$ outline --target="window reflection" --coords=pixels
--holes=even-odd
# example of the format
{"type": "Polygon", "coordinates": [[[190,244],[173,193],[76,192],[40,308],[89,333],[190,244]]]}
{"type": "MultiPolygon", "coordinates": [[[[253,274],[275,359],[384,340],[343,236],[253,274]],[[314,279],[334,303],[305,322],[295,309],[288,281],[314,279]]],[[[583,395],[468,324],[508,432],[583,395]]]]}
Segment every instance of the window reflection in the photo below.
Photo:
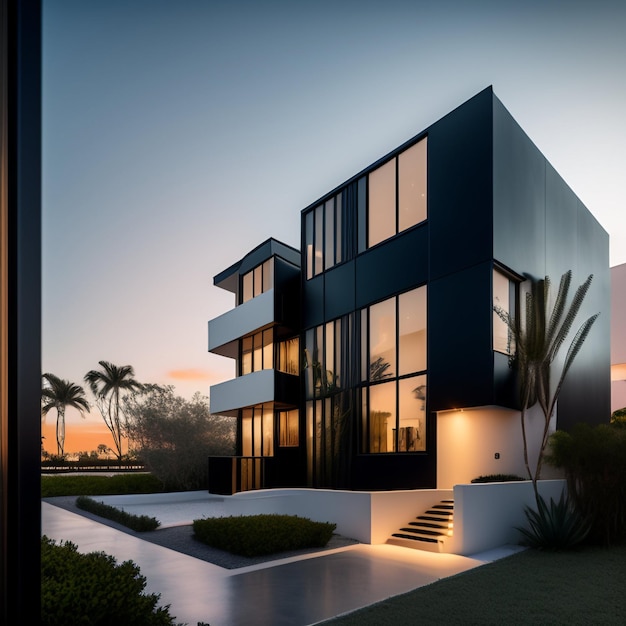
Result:
{"type": "Polygon", "coordinates": [[[362,391],[362,451],[371,453],[394,452],[416,452],[425,450],[426,418],[426,375],[427,363],[426,336],[427,330],[427,287],[423,286],[371,306],[361,311],[361,379],[364,384],[362,391]]]}
{"type": "Polygon", "coordinates": [[[396,234],[396,197],[395,193],[396,187],[396,160],[393,159],[372,172],[369,176],[369,217],[368,246],[370,247],[396,234]]]}
{"type": "Polygon", "coordinates": [[[427,189],[426,170],[426,138],[402,153],[398,156],[398,179],[399,183],[398,200],[398,231],[400,232],[425,220],[427,216],[426,209],[426,193],[427,189]]]}
{"type": "Polygon", "coordinates": [[[511,354],[513,350],[513,339],[508,325],[500,316],[496,311],[498,310],[504,315],[512,315],[514,311],[514,283],[512,288],[512,283],[509,278],[494,268],[493,273],[493,328],[492,332],[493,336],[493,350],[507,354],[511,354]]]}
{"type": "Polygon", "coordinates": [[[274,258],[272,257],[242,276],[242,297],[241,304],[273,288],[274,278],[274,258]]]}
{"type": "Polygon", "coordinates": [[[425,451],[426,417],[426,376],[418,376],[398,380],[399,411],[398,428],[398,452],[425,451]]]}
{"type": "Polygon", "coordinates": [[[279,414],[279,445],[282,447],[294,447],[299,445],[299,413],[297,409],[293,410],[287,411],[281,411],[279,414]]]}

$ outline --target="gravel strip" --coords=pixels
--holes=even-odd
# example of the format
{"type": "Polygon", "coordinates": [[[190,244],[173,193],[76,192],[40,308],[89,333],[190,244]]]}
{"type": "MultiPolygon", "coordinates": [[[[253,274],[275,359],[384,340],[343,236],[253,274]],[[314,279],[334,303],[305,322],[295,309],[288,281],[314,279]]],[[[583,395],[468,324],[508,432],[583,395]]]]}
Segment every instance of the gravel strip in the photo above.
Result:
{"type": "Polygon", "coordinates": [[[289,557],[315,553],[359,543],[353,539],[334,534],[328,544],[322,548],[314,548],[283,552],[274,554],[251,558],[232,554],[209,546],[195,539],[191,525],[174,526],[140,533],[118,523],[98,516],[76,507],[76,496],[60,496],[62,497],[43,498],[42,501],[83,516],[97,522],[111,527],[141,539],[214,564],[227,569],[235,569],[272,561],[289,557]]]}

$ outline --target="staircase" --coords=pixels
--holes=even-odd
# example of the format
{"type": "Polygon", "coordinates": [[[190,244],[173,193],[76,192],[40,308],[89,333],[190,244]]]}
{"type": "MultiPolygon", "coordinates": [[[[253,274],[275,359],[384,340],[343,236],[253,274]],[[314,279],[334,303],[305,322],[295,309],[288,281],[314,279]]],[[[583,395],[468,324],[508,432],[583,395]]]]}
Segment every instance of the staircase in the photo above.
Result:
{"type": "Polygon", "coordinates": [[[406,547],[434,552],[446,552],[445,543],[453,534],[454,500],[449,499],[440,501],[405,526],[401,528],[388,539],[386,543],[406,547]]]}

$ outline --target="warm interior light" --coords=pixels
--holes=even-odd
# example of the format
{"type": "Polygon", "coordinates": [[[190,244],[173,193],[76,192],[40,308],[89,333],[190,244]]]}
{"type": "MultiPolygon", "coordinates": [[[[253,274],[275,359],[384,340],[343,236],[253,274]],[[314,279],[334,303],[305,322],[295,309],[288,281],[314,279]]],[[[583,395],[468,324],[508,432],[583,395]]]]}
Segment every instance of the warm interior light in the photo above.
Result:
{"type": "Polygon", "coordinates": [[[611,381],[615,381],[626,380],[626,363],[621,364],[616,364],[611,366],[611,381]]]}

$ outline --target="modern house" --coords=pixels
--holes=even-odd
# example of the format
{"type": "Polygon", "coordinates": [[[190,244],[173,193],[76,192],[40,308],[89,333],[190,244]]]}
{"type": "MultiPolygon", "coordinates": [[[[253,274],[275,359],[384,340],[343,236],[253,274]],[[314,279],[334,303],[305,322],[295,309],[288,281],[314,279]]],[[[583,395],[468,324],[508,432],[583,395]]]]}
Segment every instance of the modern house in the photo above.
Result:
{"type": "Polygon", "coordinates": [[[578,421],[607,422],[610,411],[610,282],[607,234],[493,94],[489,87],[302,210],[300,251],[270,238],[214,278],[214,284],[235,294],[236,308],[209,322],[209,351],[236,360],[237,377],[210,389],[211,412],[238,417],[238,457],[209,459],[210,491],[224,493],[274,487],[306,487],[359,490],[446,489],[484,474],[524,473],[515,371],[510,365],[511,345],[506,326],[494,312],[494,304],[516,313],[527,277],[550,277],[556,290],[562,273],[572,269],[574,287],[593,274],[593,280],[578,322],[597,312],[601,313],[567,377],[554,427],[567,429],[578,421]]]}

